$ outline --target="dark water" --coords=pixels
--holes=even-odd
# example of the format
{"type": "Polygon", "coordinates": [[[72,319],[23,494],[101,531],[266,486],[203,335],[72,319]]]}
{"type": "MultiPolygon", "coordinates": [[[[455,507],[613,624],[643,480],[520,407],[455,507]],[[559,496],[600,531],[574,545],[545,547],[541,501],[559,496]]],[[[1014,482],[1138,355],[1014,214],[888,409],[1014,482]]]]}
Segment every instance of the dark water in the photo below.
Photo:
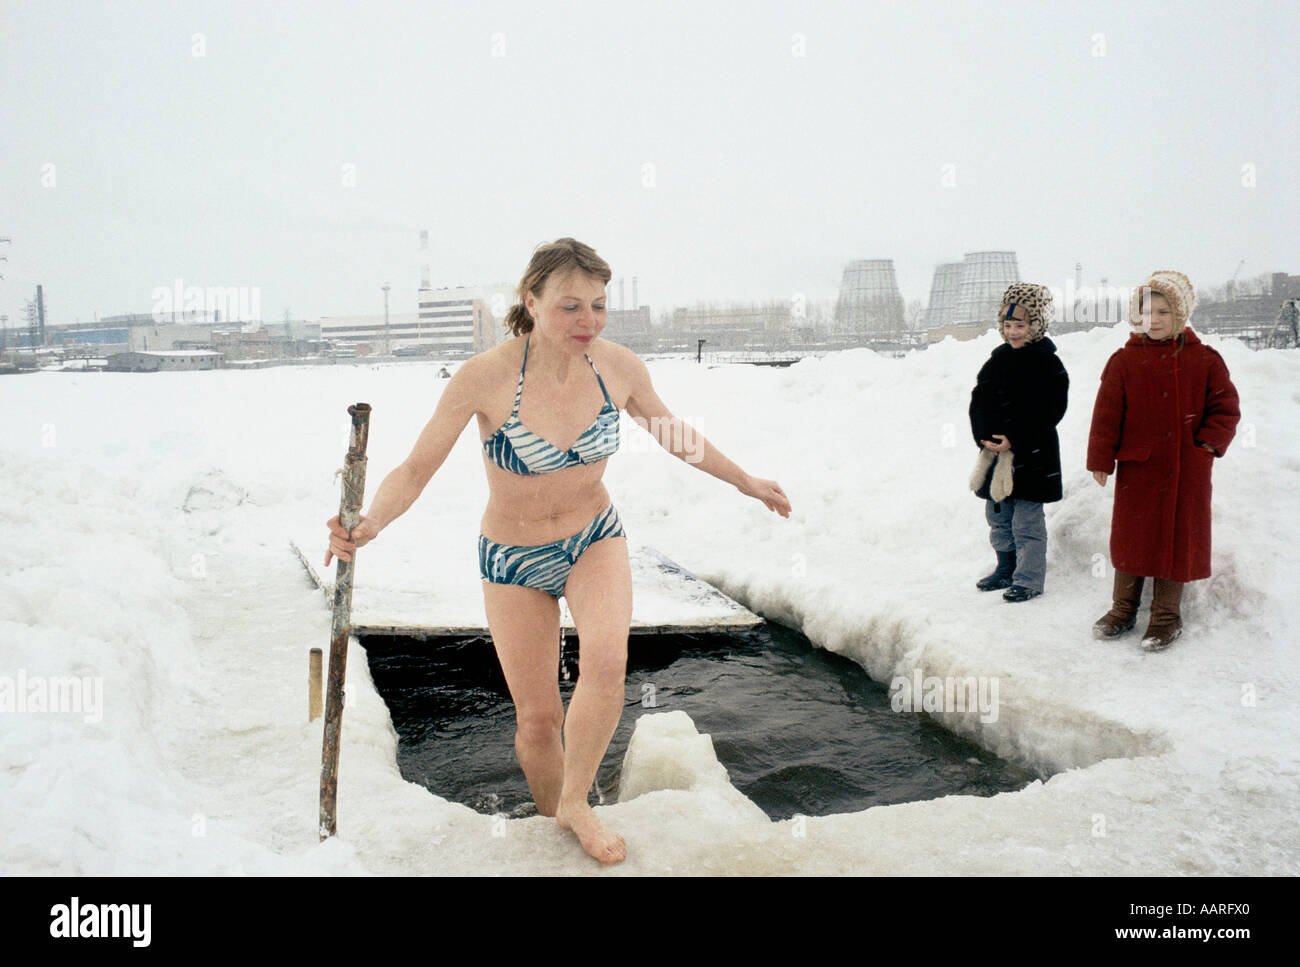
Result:
{"type": "MultiPolygon", "coordinates": [[[[710,734],[718,757],[735,785],[774,819],[858,811],[872,806],[961,794],[988,795],[1020,788],[1037,777],[944,730],[926,715],[893,712],[887,687],[872,681],[856,663],[813,647],[801,634],[768,624],[736,635],[632,637],[624,714],[598,774],[593,800],[615,801],[623,754],[640,714],[685,710],[701,733],[710,734]],[[653,689],[654,708],[643,705],[653,689]]],[[[374,682],[388,706],[400,740],[398,762],[403,777],[482,812],[528,815],[536,811],[513,750],[514,710],[490,640],[485,638],[421,640],[371,636],[364,641],[374,682]]],[[[561,662],[561,693],[567,704],[577,672],[577,642],[569,637],[561,662]]]]}

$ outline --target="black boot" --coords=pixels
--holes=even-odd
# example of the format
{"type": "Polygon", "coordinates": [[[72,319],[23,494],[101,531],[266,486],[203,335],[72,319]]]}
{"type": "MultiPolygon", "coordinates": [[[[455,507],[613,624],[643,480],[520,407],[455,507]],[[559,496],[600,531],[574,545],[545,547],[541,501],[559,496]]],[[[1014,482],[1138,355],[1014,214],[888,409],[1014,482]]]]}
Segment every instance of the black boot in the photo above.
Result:
{"type": "Polygon", "coordinates": [[[1041,596],[1042,591],[1032,589],[1022,586],[1013,584],[1009,589],[1004,592],[1003,599],[1009,602],[1021,602],[1041,596]]]}
{"type": "Polygon", "coordinates": [[[1009,588],[1012,584],[1012,579],[1016,566],[1016,552],[1013,550],[1008,552],[996,551],[997,566],[994,572],[978,581],[976,587],[982,591],[988,591],[1009,588]]]}

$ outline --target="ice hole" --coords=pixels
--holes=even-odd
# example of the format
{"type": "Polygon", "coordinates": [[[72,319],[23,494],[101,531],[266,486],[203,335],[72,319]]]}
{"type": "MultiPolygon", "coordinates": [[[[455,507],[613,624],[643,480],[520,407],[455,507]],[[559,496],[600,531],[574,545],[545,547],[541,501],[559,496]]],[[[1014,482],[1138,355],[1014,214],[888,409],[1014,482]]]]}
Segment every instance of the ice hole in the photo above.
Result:
{"type": "MultiPolygon", "coordinates": [[[[708,734],[732,784],[774,820],[860,811],[872,806],[960,795],[988,796],[1019,789],[1042,776],[1006,761],[946,729],[924,712],[895,712],[888,687],[872,680],[855,662],[816,648],[799,633],[768,623],[738,634],[635,636],[630,642],[624,713],[598,772],[592,802],[616,802],[624,753],[640,715],[676,710],[686,711],[700,733],[708,734]]],[[[388,706],[399,739],[398,764],[403,777],[441,796],[489,814],[533,815],[536,810],[514,751],[514,709],[489,637],[427,639],[367,635],[363,638],[374,683],[388,706]]],[[[561,653],[560,684],[566,707],[577,677],[580,640],[570,632],[561,653]]]]}

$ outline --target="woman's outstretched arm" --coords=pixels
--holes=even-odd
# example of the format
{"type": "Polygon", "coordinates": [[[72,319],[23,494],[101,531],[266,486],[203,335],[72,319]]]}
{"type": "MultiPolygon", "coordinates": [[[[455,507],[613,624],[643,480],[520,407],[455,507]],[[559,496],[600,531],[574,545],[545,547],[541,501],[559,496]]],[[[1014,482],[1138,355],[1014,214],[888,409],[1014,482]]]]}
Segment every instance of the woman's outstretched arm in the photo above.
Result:
{"type": "Polygon", "coordinates": [[[629,351],[633,375],[631,391],[626,406],[628,414],[666,450],[690,465],[736,487],[741,493],[759,500],[770,509],[787,518],[791,511],[790,501],[777,482],[753,477],[728,458],[690,424],[674,416],[655,391],[647,368],[642,360],[629,351]]]}
{"type": "Polygon", "coordinates": [[[337,515],[329,520],[330,540],[325,560],[326,567],[334,556],[349,561],[353,551],[374,539],[382,529],[410,508],[445,459],[471,417],[479,408],[478,395],[482,367],[472,358],[461,367],[446,386],[433,415],[421,433],[408,457],[384,478],[371,503],[368,513],[362,515],[350,535],[342,526],[337,515]]]}

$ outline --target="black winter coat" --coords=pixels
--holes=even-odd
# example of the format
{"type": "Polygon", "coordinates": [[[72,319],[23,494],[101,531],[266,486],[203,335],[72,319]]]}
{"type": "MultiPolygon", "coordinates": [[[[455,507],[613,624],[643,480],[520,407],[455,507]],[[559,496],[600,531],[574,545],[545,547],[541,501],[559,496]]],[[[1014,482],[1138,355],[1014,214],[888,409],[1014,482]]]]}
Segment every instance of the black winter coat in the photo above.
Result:
{"type": "MultiPolygon", "coordinates": [[[[1045,503],[1061,500],[1062,494],[1059,443],[1056,427],[1067,409],[1068,376],[1051,339],[1044,337],[1017,350],[1005,343],[994,350],[978,375],[969,410],[974,441],[993,440],[996,433],[1007,437],[1014,455],[1011,498],[1045,503]]],[[[977,496],[989,500],[989,482],[987,478],[977,496]]]]}

